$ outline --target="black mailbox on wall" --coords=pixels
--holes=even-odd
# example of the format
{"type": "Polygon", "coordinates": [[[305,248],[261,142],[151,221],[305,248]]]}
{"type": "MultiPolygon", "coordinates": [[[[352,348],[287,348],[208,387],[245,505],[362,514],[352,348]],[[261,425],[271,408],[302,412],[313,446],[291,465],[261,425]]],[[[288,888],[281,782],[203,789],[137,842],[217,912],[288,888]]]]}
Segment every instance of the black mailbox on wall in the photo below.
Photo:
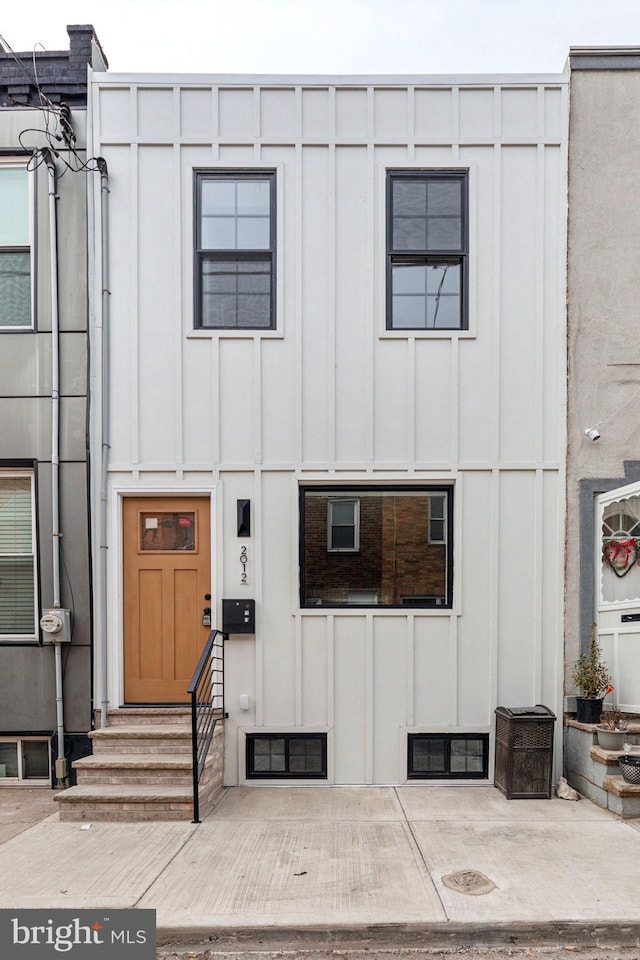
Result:
{"type": "Polygon", "coordinates": [[[255,600],[251,599],[222,599],[222,628],[224,633],[233,634],[255,634],[255,600]]]}

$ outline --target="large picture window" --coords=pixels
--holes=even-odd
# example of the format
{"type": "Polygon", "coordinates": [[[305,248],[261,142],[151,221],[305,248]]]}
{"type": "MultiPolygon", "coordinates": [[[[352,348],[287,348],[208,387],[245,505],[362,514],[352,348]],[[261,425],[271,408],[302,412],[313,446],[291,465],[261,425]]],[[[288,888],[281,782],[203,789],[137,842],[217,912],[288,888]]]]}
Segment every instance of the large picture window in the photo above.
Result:
{"type": "Polygon", "coordinates": [[[300,555],[301,603],[303,607],[346,607],[353,606],[446,608],[452,605],[452,488],[393,488],[344,486],[340,488],[304,487],[301,491],[300,555]]]}
{"type": "Polygon", "coordinates": [[[0,640],[36,640],[36,579],[33,486],[33,477],[29,475],[0,473],[0,640]]]}
{"type": "Polygon", "coordinates": [[[244,171],[207,172],[196,173],[196,326],[205,329],[272,329],[275,325],[275,271],[276,247],[275,174],[270,172],[244,171]]]}
{"type": "Polygon", "coordinates": [[[31,231],[30,208],[29,173],[25,165],[0,160],[0,329],[27,329],[32,327],[31,231]]]}
{"type": "Polygon", "coordinates": [[[387,176],[387,328],[394,330],[466,329],[468,325],[467,308],[468,241],[467,188],[467,173],[463,171],[428,171],[405,170],[389,172],[387,176]]]}

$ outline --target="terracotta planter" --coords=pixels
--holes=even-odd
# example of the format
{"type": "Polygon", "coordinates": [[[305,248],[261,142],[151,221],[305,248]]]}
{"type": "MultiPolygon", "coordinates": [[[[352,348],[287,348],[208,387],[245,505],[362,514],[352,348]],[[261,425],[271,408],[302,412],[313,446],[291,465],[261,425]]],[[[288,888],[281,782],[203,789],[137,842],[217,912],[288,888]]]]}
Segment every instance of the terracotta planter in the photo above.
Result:
{"type": "Polygon", "coordinates": [[[604,698],[596,698],[576,697],[577,721],[583,723],[598,723],[601,717],[604,698]]]}

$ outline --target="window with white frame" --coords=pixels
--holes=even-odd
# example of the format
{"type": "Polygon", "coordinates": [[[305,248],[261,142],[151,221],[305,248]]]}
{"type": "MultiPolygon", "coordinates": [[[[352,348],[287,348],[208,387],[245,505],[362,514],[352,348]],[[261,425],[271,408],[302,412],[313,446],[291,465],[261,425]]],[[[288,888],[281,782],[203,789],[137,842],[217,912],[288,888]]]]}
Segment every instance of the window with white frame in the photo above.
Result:
{"type": "Polygon", "coordinates": [[[30,329],[33,325],[32,317],[31,225],[29,173],[25,164],[0,160],[0,330],[30,329]]]}
{"type": "Polygon", "coordinates": [[[428,541],[431,544],[441,544],[446,543],[446,523],[445,496],[438,494],[429,496],[429,518],[428,541]]]}
{"type": "Polygon", "coordinates": [[[51,748],[49,739],[34,737],[22,737],[8,738],[0,737],[0,784],[4,782],[37,781],[51,781],[51,748]]]}
{"type": "Polygon", "coordinates": [[[327,520],[327,547],[329,551],[357,551],[359,547],[359,527],[360,505],[358,499],[341,499],[328,501],[327,520]]]}
{"type": "Polygon", "coordinates": [[[302,607],[388,607],[445,608],[453,606],[453,560],[452,545],[453,487],[428,488],[348,485],[343,487],[311,486],[300,488],[300,592],[302,607]]]}
{"type": "Polygon", "coordinates": [[[387,330],[463,330],[468,328],[468,175],[466,171],[418,170],[392,170],[387,173],[387,330]]]}
{"type": "Polygon", "coordinates": [[[32,473],[10,472],[0,472],[0,640],[36,640],[36,573],[34,487],[32,473]]]}
{"type": "Polygon", "coordinates": [[[196,176],[196,297],[195,326],[202,329],[227,329],[266,330],[275,328],[276,233],[275,173],[268,171],[197,171],[196,176]]]}

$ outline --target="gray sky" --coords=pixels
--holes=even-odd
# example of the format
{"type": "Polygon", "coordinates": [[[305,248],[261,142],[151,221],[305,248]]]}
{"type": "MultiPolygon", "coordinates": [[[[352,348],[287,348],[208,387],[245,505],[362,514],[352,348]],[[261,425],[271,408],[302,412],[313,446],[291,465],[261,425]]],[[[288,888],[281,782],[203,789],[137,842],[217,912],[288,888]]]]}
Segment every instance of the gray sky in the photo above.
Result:
{"type": "Polygon", "coordinates": [[[93,23],[113,71],[159,72],[254,73],[561,73],[570,45],[640,45],[640,0],[57,0],[25,0],[20,4],[6,2],[0,16],[0,33],[16,51],[26,51],[41,43],[46,49],[68,49],[67,23],[93,23]]]}

